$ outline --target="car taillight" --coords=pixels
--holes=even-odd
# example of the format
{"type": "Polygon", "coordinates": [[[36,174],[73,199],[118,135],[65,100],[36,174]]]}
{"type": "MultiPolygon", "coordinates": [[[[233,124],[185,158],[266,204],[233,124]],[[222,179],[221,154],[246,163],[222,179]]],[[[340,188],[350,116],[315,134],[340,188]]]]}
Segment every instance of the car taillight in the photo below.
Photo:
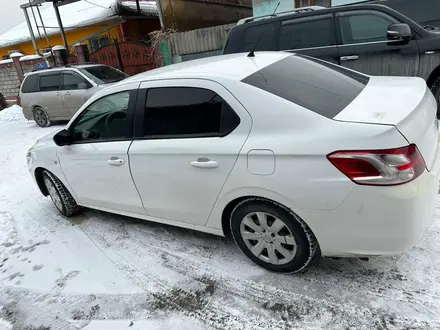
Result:
{"type": "Polygon", "coordinates": [[[327,156],[328,160],[345,175],[354,182],[361,185],[383,186],[404,184],[413,180],[420,176],[425,171],[425,163],[416,145],[413,144],[402,148],[381,150],[363,151],[339,151],[332,153],[327,156]]]}

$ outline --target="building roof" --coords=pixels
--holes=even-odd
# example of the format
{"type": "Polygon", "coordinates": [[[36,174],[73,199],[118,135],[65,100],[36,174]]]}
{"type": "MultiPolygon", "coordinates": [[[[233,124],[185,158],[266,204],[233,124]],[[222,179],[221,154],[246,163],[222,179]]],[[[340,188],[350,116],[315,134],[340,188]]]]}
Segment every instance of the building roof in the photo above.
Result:
{"type": "MultiPolygon", "coordinates": [[[[118,17],[118,14],[121,9],[134,10],[136,6],[135,0],[83,0],[59,7],[61,17],[66,31],[80,27],[100,23],[118,17]]],[[[31,40],[27,24],[23,16],[23,22],[10,30],[0,35],[0,48],[17,44],[31,40]]],[[[50,35],[59,34],[59,29],[53,6],[48,6],[40,10],[47,33],[50,35]]],[[[157,16],[157,9],[155,1],[140,0],[141,10],[143,15],[157,16]]],[[[30,8],[28,11],[35,36],[38,38],[38,33],[32,13],[30,8]]],[[[34,9],[38,24],[41,25],[39,17],[35,8],[34,9]]],[[[40,27],[40,32],[43,38],[43,29],[40,27]]],[[[19,6],[18,2],[16,5],[19,6]]]]}
{"type": "Polygon", "coordinates": [[[140,82],[152,80],[167,79],[197,78],[200,79],[221,78],[231,80],[239,81],[265,67],[281,60],[289,56],[295,56],[291,53],[283,52],[255,52],[255,57],[247,57],[248,53],[242,53],[226,55],[222,55],[194,60],[163,67],[152,70],[133,76],[122,81],[118,84],[123,84],[133,82],[140,82]]]}

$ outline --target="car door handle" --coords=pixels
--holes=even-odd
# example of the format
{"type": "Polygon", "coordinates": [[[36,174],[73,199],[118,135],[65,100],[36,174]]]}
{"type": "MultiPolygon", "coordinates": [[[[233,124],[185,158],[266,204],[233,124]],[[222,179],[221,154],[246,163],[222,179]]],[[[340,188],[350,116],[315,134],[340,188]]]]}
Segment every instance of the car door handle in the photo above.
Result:
{"type": "Polygon", "coordinates": [[[340,60],[343,61],[353,61],[359,59],[359,56],[357,55],[351,55],[349,56],[344,56],[340,57],[340,60]]]}
{"type": "Polygon", "coordinates": [[[218,162],[209,160],[210,159],[204,158],[200,158],[196,161],[191,162],[191,164],[193,167],[202,168],[217,168],[218,166],[218,162]]]}
{"type": "Polygon", "coordinates": [[[56,94],[57,96],[61,96],[61,92],[57,92],[56,94]]]}
{"type": "Polygon", "coordinates": [[[107,162],[109,165],[116,166],[120,166],[124,164],[126,162],[122,159],[118,158],[112,158],[114,157],[110,158],[107,162]]]}
{"type": "Polygon", "coordinates": [[[68,92],[65,92],[65,95],[70,95],[72,93],[68,92]]]}

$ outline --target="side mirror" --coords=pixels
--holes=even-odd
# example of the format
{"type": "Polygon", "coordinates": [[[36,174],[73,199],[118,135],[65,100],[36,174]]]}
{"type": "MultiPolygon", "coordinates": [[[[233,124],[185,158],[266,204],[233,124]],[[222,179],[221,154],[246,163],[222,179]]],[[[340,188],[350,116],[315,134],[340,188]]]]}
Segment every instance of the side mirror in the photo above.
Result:
{"type": "Polygon", "coordinates": [[[407,41],[411,40],[413,36],[412,33],[411,29],[409,25],[404,23],[398,23],[396,24],[391,24],[388,28],[387,35],[389,40],[402,40],[407,41]]]}
{"type": "Polygon", "coordinates": [[[71,145],[71,135],[69,131],[65,129],[63,129],[54,136],[54,142],[59,146],[71,145]]]}

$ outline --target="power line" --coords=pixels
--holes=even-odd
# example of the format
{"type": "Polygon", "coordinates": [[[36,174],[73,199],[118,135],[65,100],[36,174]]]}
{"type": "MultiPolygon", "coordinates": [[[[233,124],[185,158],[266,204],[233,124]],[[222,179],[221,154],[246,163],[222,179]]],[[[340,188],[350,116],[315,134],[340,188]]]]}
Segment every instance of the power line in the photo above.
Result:
{"type": "Polygon", "coordinates": [[[95,6],[100,7],[106,9],[108,9],[112,7],[107,7],[97,4],[94,3],[88,0],[82,0],[84,1],[95,6]]]}

